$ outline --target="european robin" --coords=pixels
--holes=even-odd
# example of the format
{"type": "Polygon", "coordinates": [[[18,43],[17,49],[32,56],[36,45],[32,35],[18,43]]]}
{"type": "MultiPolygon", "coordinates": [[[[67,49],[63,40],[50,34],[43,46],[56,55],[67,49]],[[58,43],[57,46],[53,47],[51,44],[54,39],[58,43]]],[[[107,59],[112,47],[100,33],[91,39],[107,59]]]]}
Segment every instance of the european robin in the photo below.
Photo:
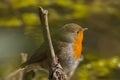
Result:
{"type": "MultiPolygon", "coordinates": [[[[52,38],[53,45],[55,52],[55,53],[59,60],[61,65],[63,68],[65,72],[65,73],[69,75],[71,72],[75,67],[76,63],[78,63],[81,55],[82,49],[83,34],[84,30],[88,29],[87,28],[83,28],[80,26],[76,24],[72,23],[68,24],[67,24],[60,28],[60,29],[55,35],[54,34],[55,38],[52,38]]],[[[22,65],[23,68],[30,65],[30,66],[33,65],[38,68],[43,70],[48,71],[49,69],[49,58],[48,54],[50,54],[49,45],[44,42],[43,43],[40,47],[36,52],[36,53],[32,55],[30,59],[28,59],[28,61],[22,65]]]]}

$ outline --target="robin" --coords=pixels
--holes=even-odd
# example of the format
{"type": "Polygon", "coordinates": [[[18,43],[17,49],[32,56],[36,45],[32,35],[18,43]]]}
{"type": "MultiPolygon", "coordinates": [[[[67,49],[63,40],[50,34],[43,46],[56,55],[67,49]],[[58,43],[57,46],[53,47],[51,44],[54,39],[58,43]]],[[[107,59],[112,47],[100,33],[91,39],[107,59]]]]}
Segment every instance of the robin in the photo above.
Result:
{"type": "MultiPolygon", "coordinates": [[[[81,56],[82,49],[83,33],[87,28],[83,28],[80,26],[76,24],[72,23],[68,24],[67,24],[60,28],[60,29],[55,35],[54,34],[55,38],[52,38],[53,45],[55,52],[55,53],[58,58],[60,63],[64,70],[67,75],[70,75],[73,69],[74,70],[76,68],[76,64],[78,64],[81,56]]],[[[26,62],[22,65],[22,69],[23,67],[24,69],[29,67],[29,69],[32,68],[38,69],[46,71],[49,71],[49,58],[48,53],[50,53],[49,46],[49,45],[45,43],[47,42],[43,42],[43,43],[37,51],[32,55],[30,59],[26,60],[28,61],[26,62]]]]}

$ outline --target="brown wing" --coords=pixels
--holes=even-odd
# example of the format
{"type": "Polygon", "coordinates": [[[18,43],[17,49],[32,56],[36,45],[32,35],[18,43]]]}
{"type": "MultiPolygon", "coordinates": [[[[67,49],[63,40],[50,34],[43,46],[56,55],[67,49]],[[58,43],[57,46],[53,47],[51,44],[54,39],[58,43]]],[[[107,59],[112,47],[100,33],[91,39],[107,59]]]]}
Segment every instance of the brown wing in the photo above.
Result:
{"type": "Polygon", "coordinates": [[[44,42],[40,47],[40,48],[36,50],[36,52],[30,57],[31,58],[26,61],[28,62],[25,62],[25,63],[20,66],[23,67],[24,67],[31,64],[40,62],[47,58],[47,53],[49,52],[49,48],[47,44],[46,46],[44,42]]]}

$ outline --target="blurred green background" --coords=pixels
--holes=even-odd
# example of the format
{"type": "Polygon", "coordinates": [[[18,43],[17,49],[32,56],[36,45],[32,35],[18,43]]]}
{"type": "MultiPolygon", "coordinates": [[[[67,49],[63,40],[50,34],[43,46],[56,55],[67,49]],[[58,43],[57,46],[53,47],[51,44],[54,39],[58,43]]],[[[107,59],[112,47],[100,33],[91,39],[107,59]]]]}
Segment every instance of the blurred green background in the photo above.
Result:
{"type": "MultiPolygon", "coordinates": [[[[34,53],[34,52],[40,45],[43,41],[43,40],[40,27],[40,23],[38,13],[38,6],[41,6],[46,9],[49,10],[49,20],[50,30],[52,34],[56,32],[58,28],[62,27],[64,24],[71,23],[76,23],[84,27],[90,28],[89,29],[89,30],[85,32],[84,36],[83,49],[84,60],[79,66],[72,79],[73,80],[120,80],[120,0],[0,0],[0,80],[1,80],[5,77],[11,72],[17,69],[21,62],[20,54],[23,52],[28,54],[29,56],[34,53]]],[[[36,79],[39,80],[47,80],[47,74],[39,70],[36,74],[36,79]]]]}

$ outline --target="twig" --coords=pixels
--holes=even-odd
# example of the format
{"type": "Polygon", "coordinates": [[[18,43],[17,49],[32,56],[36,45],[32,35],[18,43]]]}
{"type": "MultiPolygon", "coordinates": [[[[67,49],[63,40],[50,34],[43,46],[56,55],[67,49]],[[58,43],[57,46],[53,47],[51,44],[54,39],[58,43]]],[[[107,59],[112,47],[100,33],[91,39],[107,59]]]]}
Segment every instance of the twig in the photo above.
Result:
{"type": "Polygon", "coordinates": [[[56,56],[55,55],[55,54],[52,42],[49,29],[48,20],[48,16],[47,18],[48,12],[48,10],[45,10],[41,7],[39,7],[39,14],[41,22],[41,26],[43,33],[44,40],[49,44],[50,50],[51,51],[50,58],[51,59],[50,62],[51,60],[50,64],[51,62],[49,76],[49,80],[66,80],[66,76],[64,71],[60,64],[59,62],[58,64],[58,60],[56,56]]]}
{"type": "MultiPolygon", "coordinates": [[[[22,80],[24,71],[25,68],[20,68],[15,71],[9,74],[5,79],[5,80],[9,80],[16,77],[19,77],[19,78],[17,79],[22,80]],[[19,73],[19,76],[18,75],[19,73]]],[[[23,63],[27,61],[27,54],[25,53],[21,53],[21,63],[23,63]]]]}
{"type": "Polygon", "coordinates": [[[5,80],[9,80],[18,74],[19,72],[24,70],[24,68],[21,69],[21,68],[11,73],[6,77],[5,76],[5,80]]]}
{"type": "MultiPolygon", "coordinates": [[[[27,56],[29,56],[25,53],[21,53],[21,63],[25,63],[27,60],[27,56]]],[[[19,74],[19,78],[17,79],[22,80],[23,80],[24,70],[22,70],[19,74]]]]}
{"type": "Polygon", "coordinates": [[[47,18],[48,12],[48,10],[44,10],[41,6],[39,9],[39,14],[41,22],[42,30],[43,30],[43,34],[44,38],[49,45],[51,53],[51,56],[53,60],[52,60],[54,64],[57,64],[55,54],[54,49],[52,45],[52,42],[49,29],[48,20],[48,16],[47,18]]]}

